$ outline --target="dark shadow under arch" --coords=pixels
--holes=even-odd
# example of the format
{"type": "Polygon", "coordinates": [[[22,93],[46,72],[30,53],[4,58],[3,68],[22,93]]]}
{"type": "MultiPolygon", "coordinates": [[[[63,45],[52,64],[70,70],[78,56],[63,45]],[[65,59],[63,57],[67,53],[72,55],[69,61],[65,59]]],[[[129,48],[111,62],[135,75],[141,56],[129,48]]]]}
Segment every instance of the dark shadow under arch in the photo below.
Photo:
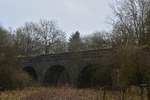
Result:
{"type": "Polygon", "coordinates": [[[91,87],[93,83],[92,84],[93,79],[92,81],[93,77],[93,75],[97,68],[95,65],[88,65],[84,67],[81,71],[78,76],[77,83],[78,87],[82,88],[86,88],[91,87]]]}
{"type": "Polygon", "coordinates": [[[24,67],[23,70],[24,71],[30,75],[33,80],[37,80],[38,76],[37,78],[37,74],[34,68],[29,66],[28,67],[24,67]]]}
{"type": "Polygon", "coordinates": [[[64,66],[59,65],[55,65],[51,67],[46,71],[44,79],[44,83],[47,85],[54,85],[52,86],[62,85],[70,83],[70,79],[68,71],[66,70],[64,66]]]}
{"type": "Polygon", "coordinates": [[[84,88],[97,87],[101,86],[110,85],[112,84],[111,71],[110,67],[106,66],[103,66],[95,64],[96,65],[92,64],[88,64],[90,65],[85,66],[81,71],[78,77],[77,82],[77,86],[80,88],[84,88]]]}

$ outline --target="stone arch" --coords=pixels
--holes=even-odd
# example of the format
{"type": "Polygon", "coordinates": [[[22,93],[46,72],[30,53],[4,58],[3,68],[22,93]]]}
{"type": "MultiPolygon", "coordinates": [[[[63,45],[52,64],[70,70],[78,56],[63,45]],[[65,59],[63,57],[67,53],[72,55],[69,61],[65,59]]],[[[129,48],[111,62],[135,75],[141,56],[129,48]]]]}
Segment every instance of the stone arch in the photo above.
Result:
{"type": "Polygon", "coordinates": [[[24,67],[23,70],[24,71],[28,73],[31,77],[33,80],[37,80],[38,78],[37,74],[34,68],[30,66],[26,66],[28,67],[24,67]]]}
{"type": "Polygon", "coordinates": [[[107,65],[95,64],[90,64],[86,66],[80,71],[78,78],[78,80],[77,84],[78,82],[78,87],[82,88],[97,87],[97,86],[100,87],[98,86],[112,85],[112,77],[111,70],[111,66],[107,65]]]}
{"type": "Polygon", "coordinates": [[[45,73],[44,78],[44,83],[48,85],[54,85],[52,86],[62,85],[70,83],[70,78],[69,74],[67,70],[64,66],[58,65],[54,65],[49,68],[48,69],[45,73]]]}
{"type": "Polygon", "coordinates": [[[87,65],[81,69],[81,70],[78,76],[77,81],[77,86],[82,88],[91,87],[93,83],[91,82],[93,81],[92,78],[93,74],[96,70],[97,69],[97,65],[91,64],[89,64],[87,65]]]}

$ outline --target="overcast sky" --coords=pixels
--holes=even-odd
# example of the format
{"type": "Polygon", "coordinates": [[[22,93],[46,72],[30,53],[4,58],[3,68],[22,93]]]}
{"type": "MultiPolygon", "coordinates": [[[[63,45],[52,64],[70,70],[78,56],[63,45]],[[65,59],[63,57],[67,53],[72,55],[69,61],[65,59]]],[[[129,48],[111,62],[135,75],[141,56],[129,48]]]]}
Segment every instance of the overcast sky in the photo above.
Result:
{"type": "Polygon", "coordinates": [[[111,25],[108,24],[109,21],[112,15],[112,11],[109,5],[110,5],[112,0],[0,0],[0,13],[1,11],[0,18],[0,24],[7,28],[10,27],[15,28],[22,25],[26,22],[32,21],[35,22],[39,21],[39,19],[42,19],[55,20],[61,29],[69,34],[78,30],[82,35],[92,33],[90,32],[105,30],[107,31],[111,29],[111,25]]]}

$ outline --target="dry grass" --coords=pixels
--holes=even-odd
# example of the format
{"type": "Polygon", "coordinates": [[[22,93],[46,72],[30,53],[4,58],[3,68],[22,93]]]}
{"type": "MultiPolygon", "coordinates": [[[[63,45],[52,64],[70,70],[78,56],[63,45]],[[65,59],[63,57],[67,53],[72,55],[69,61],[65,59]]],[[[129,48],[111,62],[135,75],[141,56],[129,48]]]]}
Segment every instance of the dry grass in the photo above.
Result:
{"type": "MultiPolygon", "coordinates": [[[[65,87],[57,88],[52,88],[41,87],[37,88],[27,88],[23,90],[7,91],[0,93],[0,100],[104,100],[104,93],[103,91],[99,89],[100,90],[90,89],[77,89],[65,87]]],[[[118,91],[106,91],[105,100],[122,100],[122,93],[118,91]]],[[[138,91],[134,89],[133,91],[132,89],[132,93],[128,91],[129,92],[125,94],[125,100],[141,100],[141,97],[139,95],[139,91],[138,91]]],[[[146,100],[146,96],[144,95],[142,99],[142,100],[146,100]]]]}

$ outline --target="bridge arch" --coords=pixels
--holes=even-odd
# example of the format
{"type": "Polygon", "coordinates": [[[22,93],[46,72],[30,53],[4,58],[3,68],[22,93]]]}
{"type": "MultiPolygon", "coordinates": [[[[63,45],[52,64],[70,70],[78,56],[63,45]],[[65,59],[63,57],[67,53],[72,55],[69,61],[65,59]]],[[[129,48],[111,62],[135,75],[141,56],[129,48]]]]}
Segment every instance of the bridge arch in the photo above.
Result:
{"type": "Polygon", "coordinates": [[[92,81],[93,77],[93,73],[96,72],[97,68],[97,65],[91,64],[89,64],[87,65],[81,69],[81,70],[78,76],[77,81],[77,86],[82,88],[91,87],[93,83],[92,84],[93,80],[92,81]]]}
{"type": "Polygon", "coordinates": [[[27,66],[23,68],[23,72],[24,71],[29,74],[29,77],[30,75],[33,80],[37,80],[38,78],[37,74],[35,70],[32,66],[27,66]]]}
{"type": "Polygon", "coordinates": [[[50,85],[54,86],[67,84],[70,83],[70,78],[69,73],[65,67],[61,65],[54,65],[50,67],[49,67],[45,73],[44,78],[44,82],[46,85],[50,85]]]}
{"type": "Polygon", "coordinates": [[[81,70],[78,76],[77,82],[77,86],[80,88],[85,88],[94,87],[92,86],[97,87],[106,85],[110,85],[112,84],[112,80],[111,67],[107,65],[95,64],[90,64],[86,66],[82,69],[81,70]]]}

